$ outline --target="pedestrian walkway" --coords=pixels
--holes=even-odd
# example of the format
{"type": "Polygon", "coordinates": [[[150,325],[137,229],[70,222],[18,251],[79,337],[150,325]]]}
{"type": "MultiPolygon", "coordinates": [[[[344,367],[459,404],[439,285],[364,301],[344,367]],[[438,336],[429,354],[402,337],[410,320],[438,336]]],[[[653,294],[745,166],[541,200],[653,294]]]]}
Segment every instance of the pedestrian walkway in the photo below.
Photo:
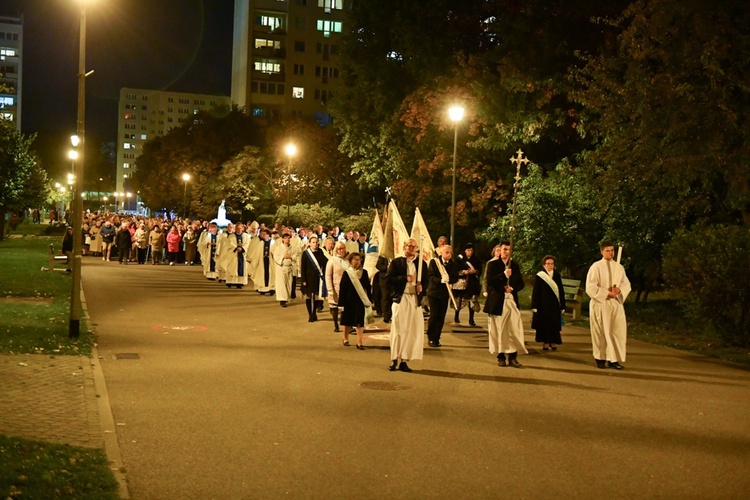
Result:
{"type": "Polygon", "coordinates": [[[84,356],[66,356],[3,354],[0,358],[0,379],[3,383],[0,398],[0,433],[10,436],[92,448],[104,448],[104,442],[91,359],[84,356]]]}

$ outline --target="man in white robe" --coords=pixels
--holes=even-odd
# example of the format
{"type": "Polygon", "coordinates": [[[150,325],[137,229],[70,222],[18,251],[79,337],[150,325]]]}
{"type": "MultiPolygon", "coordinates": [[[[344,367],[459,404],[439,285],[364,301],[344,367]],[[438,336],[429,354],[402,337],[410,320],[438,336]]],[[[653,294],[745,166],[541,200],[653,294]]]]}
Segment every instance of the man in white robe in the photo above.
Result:
{"type": "Polygon", "coordinates": [[[248,266],[246,260],[246,254],[249,250],[250,236],[244,232],[244,224],[238,223],[235,227],[235,234],[227,234],[227,246],[225,255],[226,281],[227,288],[234,286],[241,288],[248,283],[248,266]]]}
{"type": "Polygon", "coordinates": [[[276,241],[272,248],[273,258],[273,263],[275,270],[275,283],[276,299],[282,307],[287,307],[287,302],[291,299],[292,285],[292,281],[294,269],[294,263],[298,256],[295,248],[290,244],[291,236],[288,232],[283,234],[281,241],[276,241]]]}
{"type": "Polygon", "coordinates": [[[404,245],[404,256],[394,259],[390,264],[385,278],[392,292],[392,314],[390,340],[391,365],[387,368],[391,371],[398,370],[411,373],[411,368],[407,365],[407,361],[423,358],[424,340],[424,320],[419,300],[424,297],[428,284],[428,269],[423,260],[417,258],[417,244],[415,239],[408,239],[404,245]],[[418,270],[417,265],[422,265],[421,276],[418,270]]]}
{"type": "Polygon", "coordinates": [[[275,286],[275,270],[276,266],[273,264],[272,249],[273,241],[270,237],[270,231],[266,228],[261,228],[258,238],[252,238],[247,256],[247,260],[249,264],[250,277],[253,281],[254,289],[262,295],[267,293],[274,294],[275,286]]]}
{"type": "Polygon", "coordinates": [[[593,354],[598,368],[603,369],[608,367],[620,370],[624,368],[620,363],[625,362],[626,356],[627,323],[623,304],[631,291],[631,287],[623,266],[613,260],[615,252],[613,243],[604,240],[600,245],[600,250],[603,258],[592,265],[587,275],[586,282],[586,292],[590,297],[590,327],[592,340],[593,354]]]}
{"type": "Polygon", "coordinates": [[[204,275],[208,280],[216,280],[218,276],[216,261],[216,248],[218,241],[218,226],[214,223],[210,223],[207,231],[202,231],[197,248],[200,254],[204,275]]]}
{"type": "Polygon", "coordinates": [[[217,240],[216,257],[218,277],[218,281],[222,283],[226,281],[226,262],[228,247],[228,237],[234,235],[234,224],[229,223],[225,231],[221,232],[217,240]]]}

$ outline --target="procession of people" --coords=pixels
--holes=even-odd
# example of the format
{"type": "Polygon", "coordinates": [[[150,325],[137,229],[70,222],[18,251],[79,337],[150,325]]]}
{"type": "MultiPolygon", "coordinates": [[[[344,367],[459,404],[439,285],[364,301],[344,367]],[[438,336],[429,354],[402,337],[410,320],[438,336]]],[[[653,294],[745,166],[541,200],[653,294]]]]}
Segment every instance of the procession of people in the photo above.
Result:
{"type": "MultiPolygon", "coordinates": [[[[368,240],[367,233],[353,230],[342,232],[335,226],[327,234],[322,224],[310,229],[239,222],[221,227],[214,221],[157,218],[101,213],[85,215],[83,237],[86,254],[125,264],[201,265],[204,278],[238,290],[251,284],[258,294],[271,296],[284,309],[297,298],[297,288],[305,301],[308,322],[315,323],[327,302],[335,333],[342,333],[341,345],[351,347],[350,335],[356,335],[356,349],[365,350],[365,329],[379,317],[389,333],[390,357],[389,371],[412,372],[409,362],[422,359],[427,334],[427,347],[439,350],[446,316],[453,308],[453,325],[460,325],[460,312],[468,308],[468,326],[476,328],[475,315],[481,310],[486,313],[489,350],[501,367],[523,367],[517,356],[527,353],[518,295],[526,286],[520,267],[512,255],[512,242],[504,241],[494,247],[484,266],[470,242],[456,255],[444,236],[425,246],[423,233],[417,239],[401,233],[391,258],[377,249],[388,236],[368,240]]],[[[630,291],[630,283],[612,242],[602,241],[600,249],[602,259],[592,264],[584,286],[590,298],[592,353],[597,367],[621,370],[626,359],[627,324],[623,305],[630,291]]],[[[556,351],[563,343],[561,334],[566,303],[562,279],[552,254],[541,258],[542,269],[535,275],[531,296],[532,328],[543,351],[556,351]]],[[[67,231],[66,242],[71,247],[72,231],[67,231]]]]}

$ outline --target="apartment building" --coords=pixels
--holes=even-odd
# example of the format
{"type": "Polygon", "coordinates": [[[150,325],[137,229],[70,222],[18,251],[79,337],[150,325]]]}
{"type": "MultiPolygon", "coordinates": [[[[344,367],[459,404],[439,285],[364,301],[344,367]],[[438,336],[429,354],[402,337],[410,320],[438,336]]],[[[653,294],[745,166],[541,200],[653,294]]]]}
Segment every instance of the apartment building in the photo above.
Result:
{"type": "Polygon", "coordinates": [[[0,118],[15,122],[17,130],[21,130],[22,90],[23,17],[0,16],[0,118]]]}
{"type": "Polygon", "coordinates": [[[312,118],[325,127],[332,119],[327,104],[335,92],[339,77],[338,60],[339,40],[344,27],[345,11],[351,0],[235,0],[232,78],[231,100],[244,108],[256,118],[271,122],[290,117],[312,118]]]}
{"type": "Polygon", "coordinates": [[[183,119],[200,111],[206,111],[219,107],[229,107],[231,104],[229,96],[183,93],[143,89],[121,88],[118,107],[118,127],[116,192],[124,192],[129,190],[128,180],[135,170],[135,163],[142,150],[143,145],[148,139],[166,134],[171,128],[178,126],[183,119]]]}

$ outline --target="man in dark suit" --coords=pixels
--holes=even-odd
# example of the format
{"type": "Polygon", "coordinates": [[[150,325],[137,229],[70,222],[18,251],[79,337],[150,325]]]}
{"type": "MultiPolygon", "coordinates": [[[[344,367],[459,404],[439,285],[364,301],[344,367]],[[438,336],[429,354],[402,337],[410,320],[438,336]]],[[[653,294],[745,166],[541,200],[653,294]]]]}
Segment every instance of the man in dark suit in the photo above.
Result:
{"type": "Polygon", "coordinates": [[[486,271],[487,298],[483,311],[489,315],[489,348],[492,353],[497,352],[498,364],[504,367],[509,365],[517,368],[521,366],[516,358],[519,350],[526,353],[523,340],[523,327],[518,310],[518,292],[524,288],[524,281],[518,264],[510,258],[510,243],[502,242],[493,249],[493,258],[487,263],[486,271]],[[506,294],[515,301],[515,308],[505,308],[506,294]]]}
{"type": "Polygon", "coordinates": [[[427,292],[430,311],[427,333],[430,347],[441,347],[440,339],[450,298],[448,287],[458,281],[458,266],[452,259],[452,249],[450,245],[445,244],[439,248],[439,257],[431,260],[429,266],[429,284],[427,292]]]}

